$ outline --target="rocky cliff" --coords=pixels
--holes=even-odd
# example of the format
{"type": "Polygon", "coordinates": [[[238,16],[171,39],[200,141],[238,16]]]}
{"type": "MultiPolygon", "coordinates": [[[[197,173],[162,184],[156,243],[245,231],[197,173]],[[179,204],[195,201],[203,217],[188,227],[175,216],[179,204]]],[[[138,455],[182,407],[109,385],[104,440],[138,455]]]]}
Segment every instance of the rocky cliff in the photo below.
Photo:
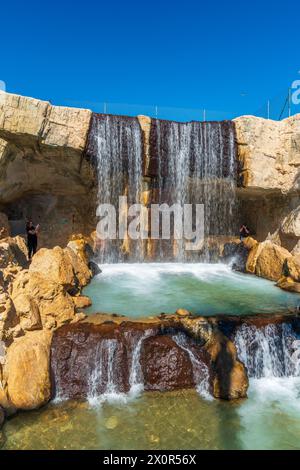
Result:
{"type": "MultiPolygon", "coordinates": [[[[94,170],[85,152],[92,114],[90,110],[53,106],[48,102],[0,92],[0,210],[8,216],[10,226],[13,235],[19,234],[23,231],[25,217],[31,217],[42,225],[41,242],[43,246],[52,247],[58,244],[65,245],[72,232],[87,234],[95,229],[96,183],[94,170]]],[[[250,116],[244,116],[234,120],[237,146],[240,165],[238,197],[240,204],[240,219],[249,225],[253,233],[260,242],[269,237],[276,243],[295,253],[300,250],[300,205],[299,201],[300,181],[300,116],[296,115],[288,119],[278,122],[250,116]]],[[[150,167],[151,128],[151,117],[138,116],[143,135],[143,173],[147,176],[150,167]]],[[[144,193],[145,197],[148,203],[149,194],[144,193]]]]}
{"type": "Polygon", "coordinates": [[[92,111],[81,109],[53,106],[48,102],[0,92],[0,207],[8,216],[13,235],[23,233],[25,217],[32,217],[36,223],[41,223],[41,245],[51,247],[58,244],[65,245],[72,232],[88,233],[94,229],[94,174],[89,162],[83,157],[92,111]]]}
{"type": "Polygon", "coordinates": [[[298,244],[300,239],[300,114],[281,121],[275,121],[249,116],[245,116],[235,119],[236,135],[240,165],[240,182],[239,196],[242,215],[243,220],[250,226],[254,235],[261,241],[265,240],[267,237],[291,251],[298,252],[300,248],[298,244]]]}

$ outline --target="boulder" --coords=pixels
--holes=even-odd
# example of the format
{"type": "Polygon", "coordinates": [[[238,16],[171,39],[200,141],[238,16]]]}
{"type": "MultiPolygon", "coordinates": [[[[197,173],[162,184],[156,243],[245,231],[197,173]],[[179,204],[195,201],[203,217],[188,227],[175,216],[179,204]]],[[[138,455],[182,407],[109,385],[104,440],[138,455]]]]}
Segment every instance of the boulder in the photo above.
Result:
{"type": "Polygon", "coordinates": [[[49,401],[51,388],[50,379],[50,351],[51,333],[46,331],[33,331],[20,338],[16,339],[8,349],[6,362],[4,368],[4,378],[6,382],[7,395],[12,406],[17,409],[28,410],[35,409],[45,404],[49,401]]]}
{"type": "Polygon", "coordinates": [[[15,237],[8,237],[4,239],[0,240],[0,268],[2,269],[6,268],[10,266],[18,266],[25,269],[28,265],[27,256],[27,247],[25,242],[23,238],[19,236],[15,237]]]}
{"type": "Polygon", "coordinates": [[[283,271],[283,275],[277,283],[277,286],[283,289],[288,291],[300,293],[300,254],[292,257],[287,258],[284,264],[283,271]]]}
{"type": "Polygon", "coordinates": [[[29,270],[30,273],[39,273],[48,278],[52,281],[63,287],[70,293],[75,293],[88,283],[91,277],[91,274],[86,263],[74,250],[69,247],[63,249],[58,247],[51,249],[42,248],[33,257],[29,270]]]}
{"type": "Polygon", "coordinates": [[[287,250],[279,246],[268,240],[259,244],[255,244],[250,251],[247,261],[246,267],[246,271],[250,273],[256,274],[256,275],[270,280],[277,281],[282,277],[283,269],[285,261],[292,256],[287,250]]]}
{"type": "Polygon", "coordinates": [[[17,315],[22,325],[31,330],[43,327],[51,329],[70,321],[74,318],[75,310],[72,298],[66,291],[65,287],[45,275],[38,272],[22,271],[16,278],[13,283],[11,297],[17,308],[17,315]]]}
{"type": "Polygon", "coordinates": [[[285,290],[292,292],[300,293],[300,282],[297,282],[292,278],[288,276],[284,276],[280,278],[276,285],[282,289],[285,290]]]}
{"type": "Polygon", "coordinates": [[[177,309],[175,313],[177,313],[175,314],[181,317],[187,317],[191,315],[189,311],[185,309],[179,308],[181,309],[177,309]]]}
{"type": "Polygon", "coordinates": [[[217,331],[206,346],[206,348],[213,366],[214,373],[213,382],[213,395],[217,398],[228,400],[234,400],[246,397],[249,384],[247,373],[245,367],[237,358],[237,352],[234,343],[224,336],[219,332],[217,331]]]}
{"type": "Polygon", "coordinates": [[[54,282],[64,287],[69,290],[75,287],[75,281],[72,263],[70,262],[70,258],[65,256],[65,252],[62,248],[57,246],[52,249],[48,249],[44,248],[40,249],[34,256],[30,265],[29,269],[29,273],[38,273],[50,279],[54,282]]]}
{"type": "Polygon", "coordinates": [[[72,298],[76,309],[83,309],[88,307],[92,305],[92,303],[89,297],[85,296],[78,296],[72,298]]]}

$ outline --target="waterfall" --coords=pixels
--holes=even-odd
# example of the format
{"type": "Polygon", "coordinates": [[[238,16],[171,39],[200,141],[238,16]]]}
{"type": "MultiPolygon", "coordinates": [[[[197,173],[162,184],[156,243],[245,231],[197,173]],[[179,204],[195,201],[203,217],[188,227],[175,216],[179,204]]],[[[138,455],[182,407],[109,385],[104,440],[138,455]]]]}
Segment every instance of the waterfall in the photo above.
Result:
{"type": "Polygon", "coordinates": [[[179,347],[187,352],[189,356],[193,368],[193,372],[196,389],[200,396],[208,400],[212,399],[209,389],[210,388],[209,383],[209,373],[208,368],[205,363],[197,358],[189,346],[186,336],[182,333],[178,333],[172,337],[175,342],[179,347]]]}
{"type": "MultiPolygon", "coordinates": [[[[88,393],[87,399],[91,405],[97,405],[107,400],[125,401],[136,397],[143,391],[144,387],[143,378],[140,361],[140,354],[143,341],[152,334],[152,330],[147,330],[139,337],[134,337],[132,348],[128,348],[128,363],[130,363],[129,384],[129,390],[127,394],[123,392],[118,381],[118,372],[122,366],[116,357],[117,348],[121,346],[117,339],[103,339],[98,344],[96,350],[93,354],[92,369],[89,376],[88,393]]],[[[125,335],[127,345],[130,339],[125,335]]]]}
{"type": "Polygon", "coordinates": [[[115,380],[115,355],[118,344],[117,340],[113,339],[103,339],[98,345],[95,353],[92,371],[90,375],[88,387],[88,401],[92,404],[97,404],[107,397],[113,397],[116,395],[120,394],[117,380],[115,380]]]}
{"type": "Polygon", "coordinates": [[[300,376],[300,372],[299,361],[295,360],[295,350],[297,346],[295,342],[298,338],[296,333],[293,329],[291,324],[286,323],[280,324],[271,324],[261,327],[245,324],[238,326],[233,339],[236,346],[239,359],[243,362],[247,369],[249,377],[258,379],[263,377],[267,378],[276,377],[296,377],[300,376]]]}
{"type": "MultiPolygon", "coordinates": [[[[237,170],[236,165],[236,154],[234,125],[231,121],[215,122],[198,122],[182,123],[167,121],[153,120],[151,126],[150,169],[154,177],[152,185],[153,198],[158,203],[166,202],[170,205],[175,204],[204,204],[204,228],[205,242],[202,259],[209,262],[209,243],[215,237],[226,236],[234,234],[236,221],[235,213],[236,209],[236,202],[235,191],[237,170]]],[[[179,261],[184,261],[187,256],[183,248],[183,241],[174,240],[172,257],[179,261]]],[[[170,257],[170,247],[166,247],[165,241],[160,241],[157,256],[163,259],[170,257]]]]}
{"type": "MultiPolygon", "coordinates": [[[[119,196],[127,196],[128,205],[141,202],[142,176],[142,132],[137,118],[131,118],[124,116],[103,115],[93,114],[87,152],[95,160],[98,178],[98,209],[100,204],[112,204],[117,210],[119,206],[119,196]]],[[[124,261],[130,255],[130,261],[143,261],[143,245],[141,240],[136,241],[130,240],[117,240],[107,240],[99,242],[98,251],[99,261],[109,263],[124,261]]],[[[125,214],[116,214],[120,217],[125,214]]]]}
{"type": "Polygon", "coordinates": [[[152,334],[152,330],[146,330],[144,334],[137,340],[133,348],[131,364],[130,375],[129,377],[130,393],[131,396],[135,396],[143,391],[144,385],[141,367],[140,360],[140,354],[143,341],[152,334]]]}
{"type": "MultiPolygon", "coordinates": [[[[144,136],[138,119],[124,116],[103,115],[93,114],[91,128],[87,145],[87,153],[96,163],[98,179],[98,217],[100,204],[113,204],[117,211],[117,216],[126,218],[127,212],[118,213],[119,196],[127,196],[129,206],[136,203],[156,204],[166,203],[170,206],[177,204],[183,208],[183,204],[204,204],[204,229],[205,241],[201,256],[201,261],[210,261],[209,247],[221,237],[234,234],[236,227],[236,200],[235,193],[237,165],[234,123],[230,121],[214,122],[196,122],[182,123],[152,119],[151,124],[149,142],[145,146],[144,136]],[[148,155],[143,155],[146,147],[148,155]]],[[[185,239],[175,240],[172,236],[170,240],[143,240],[119,239],[99,241],[98,246],[99,262],[112,263],[127,261],[133,262],[152,261],[199,261],[199,252],[185,252],[185,239]]],[[[173,220],[171,220],[171,234],[173,231],[173,220]]],[[[195,229],[195,215],[193,229],[195,229]]]]}

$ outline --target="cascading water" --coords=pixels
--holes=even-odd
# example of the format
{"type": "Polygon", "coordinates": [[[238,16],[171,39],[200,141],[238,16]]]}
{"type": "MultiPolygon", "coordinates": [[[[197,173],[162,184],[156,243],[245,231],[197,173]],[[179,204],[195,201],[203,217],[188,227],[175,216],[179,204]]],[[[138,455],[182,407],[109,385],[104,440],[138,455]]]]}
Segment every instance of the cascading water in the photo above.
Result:
{"type": "MultiPolygon", "coordinates": [[[[236,221],[235,213],[236,209],[235,189],[236,185],[236,154],[234,125],[231,121],[215,122],[198,122],[182,123],[157,120],[153,120],[151,128],[150,145],[150,168],[154,177],[152,185],[152,198],[156,203],[181,204],[204,204],[204,233],[205,241],[202,260],[209,261],[209,245],[212,238],[234,234],[236,221]]],[[[178,261],[184,261],[187,257],[182,240],[174,240],[172,253],[170,255],[170,246],[162,240],[159,244],[157,256],[162,259],[172,258],[178,261]]],[[[199,259],[199,253],[196,253],[196,259],[199,259]]]]}
{"type": "Polygon", "coordinates": [[[93,367],[89,376],[88,393],[87,399],[91,405],[97,405],[105,401],[125,401],[136,397],[144,390],[143,376],[140,361],[140,354],[143,341],[152,334],[152,330],[147,330],[139,336],[131,338],[125,334],[126,344],[132,343],[131,348],[128,349],[127,356],[127,360],[130,365],[129,382],[129,392],[125,394],[122,390],[122,384],[119,384],[118,375],[121,365],[116,356],[117,348],[121,347],[117,339],[103,339],[98,344],[92,361],[93,367]]]}
{"type": "MultiPolygon", "coordinates": [[[[127,196],[128,205],[140,203],[142,183],[142,133],[138,119],[121,116],[94,114],[92,118],[91,130],[87,148],[87,152],[96,162],[98,178],[98,207],[97,216],[101,204],[111,204],[118,211],[120,196],[127,196]]],[[[108,263],[124,261],[130,252],[130,260],[143,261],[142,240],[107,239],[99,242],[98,249],[99,261],[108,263]]]]}
{"type": "MultiPolygon", "coordinates": [[[[118,214],[119,196],[127,196],[128,206],[146,202],[148,209],[151,204],[178,204],[181,208],[185,204],[204,204],[204,230],[205,242],[201,259],[198,251],[186,253],[184,239],[172,239],[173,224],[171,220],[171,240],[146,240],[118,239],[99,241],[98,248],[99,261],[107,263],[126,261],[184,261],[188,259],[194,261],[209,261],[209,246],[216,238],[233,234],[236,228],[235,210],[236,206],[235,190],[236,182],[236,153],[234,124],[230,121],[216,122],[198,122],[182,123],[152,119],[149,142],[149,156],[143,155],[144,145],[144,138],[138,119],[124,116],[101,115],[93,114],[91,128],[86,152],[96,161],[98,178],[98,217],[100,204],[111,204],[116,208],[117,218],[127,217],[126,211],[118,214]]],[[[151,222],[148,228],[150,236],[151,222]]]]}
{"type": "Polygon", "coordinates": [[[181,333],[178,333],[172,337],[178,346],[187,352],[193,367],[193,373],[197,391],[199,395],[206,399],[211,400],[212,397],[209,391],[210,386],[209,383],[209,373],[208,368],[204,362],[199,360],[195,355],[189,346],[185,335],[181,333]]]}
{"type": "Polygon", "coordinates": [[[237,349],[239,359],[245,364],[250,378],[292,377],[296,377],[300,376],[300,364],[296,354],[298,335],[293,329],[291,324],[286,323],[280,324],[271,324],[261,327],[257,327],[253,325],[244,324],[238,327],[233,338],[237,349]]]}

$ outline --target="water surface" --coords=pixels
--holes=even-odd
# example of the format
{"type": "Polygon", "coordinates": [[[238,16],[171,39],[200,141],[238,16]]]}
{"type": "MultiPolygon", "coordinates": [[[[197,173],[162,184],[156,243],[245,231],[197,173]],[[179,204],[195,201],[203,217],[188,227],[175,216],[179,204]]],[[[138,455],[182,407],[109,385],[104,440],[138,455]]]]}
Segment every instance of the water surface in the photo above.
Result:
{"type": "Polygon", "coordinates": [[[176,449],[180,450],[191,449],[300,449],[300,378],[295,378],[250,379],[249,399],[235,402],[225,402],[216,400],[208,401],[202,398],[194,391],[185,391],[173,393],[145,393],[134,401],[105,403],[101,406],[92,407],[87,403],[67,402],[55,405],[51,404],[40,410],[19,414],[8,421],[4,427],[0,442],[3,449],[101,449],[105,450],[124,449],[176,449]]]}
{"type": "Polygon", "coordinates": [[[116,313],[137,317],[141,316],[158,314],[162,312],[173,313],[179,308],[184,308],[195,314],[203,315],[228,314],[242,315],[260,313],[274,313],[281,312],[291,309],[300,304],[300,295],[280,290],[273,282],[251,275],[247,275],[232,271],[228,265],[220,264],[158,263],[142,264],[111,264],[101,265],[102,273],[95,277],[90,284],[85,288],[84,293],[92,298],[93,304],[86,312],[91,313],[99,312],[116,313]]]}

